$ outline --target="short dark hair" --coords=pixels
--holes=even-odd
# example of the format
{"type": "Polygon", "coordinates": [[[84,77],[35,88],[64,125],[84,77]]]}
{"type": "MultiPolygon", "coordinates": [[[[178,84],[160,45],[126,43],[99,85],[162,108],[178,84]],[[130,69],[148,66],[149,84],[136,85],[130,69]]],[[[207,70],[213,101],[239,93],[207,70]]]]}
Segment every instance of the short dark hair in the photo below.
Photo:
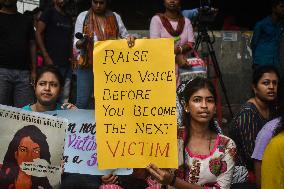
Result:
{"type": "Polygon", "coordinates": [[[58,80],[60,85],[60,87],[61,89],[64,85],[64,79],[62,75],[56,66],[52,65],[46,65],[42,67],[37,70],[37,72],[35,82],[35,87],[37,83],[44,73],[49,72],[54,74],[58,80]]]}
{"type": "Polygon", "coordinates": [[[278,70],[274,67],[276,66],[269,65],[265,65],[263,66],[258,66],[254,69],[252,79],[252,83],[255,87],[256,86],[261,78],[264,74],[265,73],[275,73],[277,76],[279,81],[280,76],[278,70]]]}
{"type": "Polygon", "coordinates": [[[184,95],[185,102],[188,102],[190,98],[193,94],[194,93],[203,88],[207,88],[213,96],[216,103],[217,99],[217,97],[215,88],[213,84],[209,79],[200,77],[198,77],[190,81],[189,81],[185,88],[183,92],[183,97],[184,95]]]}

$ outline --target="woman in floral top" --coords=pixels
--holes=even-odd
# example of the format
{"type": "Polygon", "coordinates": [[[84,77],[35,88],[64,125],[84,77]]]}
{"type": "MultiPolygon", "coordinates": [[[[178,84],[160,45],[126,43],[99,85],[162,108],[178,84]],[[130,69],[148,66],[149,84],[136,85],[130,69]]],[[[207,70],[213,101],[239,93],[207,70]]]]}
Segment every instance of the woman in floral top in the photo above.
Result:
{"type": "Polygon", "coordinates": [[[153,164],[151,164],[146,168],[150,174],[159,184],[152,185],[150,188],[157,188],[158,185],[163,188],[172,186],[179,189],[185,188],[190,189],[210,188],[215,189],[229,189],[230,187],[235,163],[236,147],[233,140],[221,134],[219,134],[214,123],[213,119],[216,109],[216,93],[213,85],[208,79],[200,78],[195,79],[187,82],[179,88],[180,99],[182,104],[184,104],[184,117],[183,122],[184,128],[181,128],[179,132],[179,168],[173,172],[162,169],[160,169],[153,164]]]}

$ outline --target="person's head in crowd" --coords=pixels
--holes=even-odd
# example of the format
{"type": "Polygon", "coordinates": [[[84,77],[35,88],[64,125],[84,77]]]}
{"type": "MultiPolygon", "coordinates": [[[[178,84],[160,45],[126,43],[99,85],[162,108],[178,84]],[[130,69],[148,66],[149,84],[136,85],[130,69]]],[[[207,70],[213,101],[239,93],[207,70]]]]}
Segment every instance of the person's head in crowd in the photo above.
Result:
{"type": "Polygon", "coordinates": [[[182,125],[186,126],[187,139],[186,143],[189,139],[190,125],[193,123],[198,123],[198,124],[208,128],[214,132],[218,132],[216,127],[214,123],[213,117],[216,111],[216,92],[214,87],[211,81],[204,78],[198,77],[192,80],[191,80],[186,83],[183,92],[178,92],[178,95],[184,107],[183,117],[183,121],[182,125]]]}
{"type": "Polygon", "coordinates": [[[272,0],[272,15],[278,18],[283,18],[284,14],[284,0],[272,0]]]}
{"type": "Polygon", "coordinates": [[[254,70],[253,75],[252,86],[254,98],[261,101],[265,103],[270,103],[276,100],[277,96],[277,92],[279,79],[280,78],[279,74],[277,70],[274,66],[259,66],[254,70]]]}
{"type": "Polygon", "coordinates": [[[65,4],[65,0],[53,0],[53,3],[55,7],[62,9],[63,8],[65,4]]]}
{"type": "Polygon", "coordinates": [[[13,8],[17,8],[17,0],[0,0],[0,7],[3,8],[9,9],[13,8]]]}
{"type": "Polygon", "coordinates": [[[35,80],[34,87],[36,97],[36,101],[35,105],[39,107],[45,107],[43,108],[47,110],[46,111],[50,110],[54,110],[56,106],[56,103],[61,93],[62,89],[64,85],[64,81],[62,76],[60,72],[56,67],[52,65],[47,65],[49,66],[44,66],[38,69],[37,72],[35,80]]]}
{"type": "MultiPolygon", "coordinates": [[[[33,162],[33,160],[38,158],[46,160],[50,165],[50,160],[51,156],[49,150],[49,146],[47,142],[47,138],[45,134],[43,134],[39,128],[33,125],[27,125],[22,128],[16,132],[12,140],[9,144],[8,149],[5,155],[0,173],[0,178],[2,179],[1,184],[1,188],[6,189],[12,188],[16,188],[18,177],[20,172],[25,173],[21,170],[20,166],[21,166],[23,162],[33,162]]],[[[32,188],[36,188],[40,187],[47,188],[51,188],[48,179],[45,177],[41,177],[27,176],[27,179],[31,180],[25,182],[31,182],[32,188]]]]}
{"type": "Polygon", "coordinates": [[[108,8],[109,4],[109,0],[91,0],[92,2],[92,9],[95,14],[100,15],[104,15],[108,8]]]}
{"type": "Polygon", "coordinates": [[[180,13],[181,9],[181,1],[179,0],[164,0],[163,3],[166,11],[175,12],[176,12],[180,13]]]}
{"type": "Polygon", "coordinates": [[[17,4],[18,0],[0,0],[0,4],[2,8],[12,8],[16,6],[17,6],[17,4]]]}

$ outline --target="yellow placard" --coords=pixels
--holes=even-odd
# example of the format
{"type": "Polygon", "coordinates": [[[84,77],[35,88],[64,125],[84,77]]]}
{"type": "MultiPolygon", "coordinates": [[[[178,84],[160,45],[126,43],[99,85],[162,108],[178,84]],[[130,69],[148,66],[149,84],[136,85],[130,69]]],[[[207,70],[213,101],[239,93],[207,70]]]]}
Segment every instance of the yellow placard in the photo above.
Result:
{"type": "Polygon", "coordinates": [[[153,163],[162,168],[176,168],[178,163],[177,154],[177,134],[176,111],[176,97],[174,51],[174,39],[136,39],[134,47],[129,48],[125,39],[123,40],[113,40],[96,42],[94,49],[94,85],[97,138],[97,153],[99,169],[118,168],[145,168],[149,163],[153,163]]]}

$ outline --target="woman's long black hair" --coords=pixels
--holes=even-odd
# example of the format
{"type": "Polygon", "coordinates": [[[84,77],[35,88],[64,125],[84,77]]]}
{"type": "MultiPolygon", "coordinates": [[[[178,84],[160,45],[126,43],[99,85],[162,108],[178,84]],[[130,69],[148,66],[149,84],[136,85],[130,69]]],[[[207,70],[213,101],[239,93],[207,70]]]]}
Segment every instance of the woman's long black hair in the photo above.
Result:
{"type": "MultiPolygon", "coordinates": [[[[186,85],[184,90],[182,94],[184,102],[187,103],[192,95],[199,90],[204,88],[208,89],[213,96],[216,104],[217,97],[216,92],[216,91],[214,86],[210,80],[206,78],[197,77],[191,81],[189,81],[186,85]]],[[[183,150],[183,163],[184,179],[186,179],[186,175],[188,167],[187,166],[185,161],[186,151],[185,149],[189,141],[190,131],[190,114],[184,111],[183,112],[183,121],[182,125],[186,126],[185,127],[185,134],[183,150]]],[[[216,133],[218,133],[218,129],[216,127],[214,123],[214,119],[213,118],[209,121],[209,125],[208,126],[210,130],[216,133]]]]}

